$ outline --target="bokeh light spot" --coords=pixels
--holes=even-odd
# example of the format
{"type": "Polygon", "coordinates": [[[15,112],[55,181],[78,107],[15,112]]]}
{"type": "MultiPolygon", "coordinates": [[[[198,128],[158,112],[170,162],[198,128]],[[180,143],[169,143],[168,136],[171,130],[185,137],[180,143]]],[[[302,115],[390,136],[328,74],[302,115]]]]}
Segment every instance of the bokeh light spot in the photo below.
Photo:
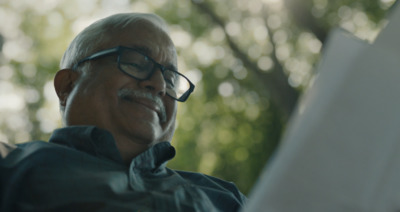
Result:
{"type": "Polygon", "coordinates": [[[232,95],[234,91],[234,88],[231,83],[227,82],[225,82],[221,83],[218,87],[218,91],[221,96],[227,97],[232,95]]]}
{"type": "Polygon", "coordinates": [[[274,64],[271,58],[267,56],[264,56],[259,58],[257,63],[258,67],[262,70],[265,71],[271,70],[271,69],[274,65],[274,64]]]}
{"type": "Polygon", "coordinates": [[[234,156],[237,161],[245,161],[248,157],[249,154],[247,149],[243,148],[237,148],[234,153],[234,156]]]}
{"type": "Polygon", "coordinates": [[[241,28],[239,23],[235,22],[229,22],[226,26],[226,30],[229,35],[232,36],[236,36],[240,34],[241,32],[241,28]]]}

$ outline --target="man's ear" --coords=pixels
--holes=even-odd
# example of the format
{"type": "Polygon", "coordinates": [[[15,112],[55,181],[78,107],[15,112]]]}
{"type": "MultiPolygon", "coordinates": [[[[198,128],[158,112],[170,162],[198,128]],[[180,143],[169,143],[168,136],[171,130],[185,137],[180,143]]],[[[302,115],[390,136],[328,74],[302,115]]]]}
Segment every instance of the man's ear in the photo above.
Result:
{"type": "Polygon", "coordinates": [[[72,69],[62,69],[57,72],[54,79],[54,84],[55,90],[60,102],[60,106],[64,107],[66,104],[67,99],[73,88],[76,81],[79,77],[79,72],[71,70],[72,69]]]}

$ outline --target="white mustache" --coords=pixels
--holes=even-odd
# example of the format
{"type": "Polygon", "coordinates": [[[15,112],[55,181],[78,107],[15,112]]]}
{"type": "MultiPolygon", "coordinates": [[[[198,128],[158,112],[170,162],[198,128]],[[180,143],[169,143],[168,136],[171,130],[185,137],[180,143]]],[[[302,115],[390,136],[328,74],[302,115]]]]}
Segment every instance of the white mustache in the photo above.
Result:
{"type": "Polygon", "coordinates": [[[166,118],[167,119],[165,107],[160,97],[153,95],[152,93],[134,89],[130,88],[123,88],[118,91],[118,96],[121,98],[125,99],[144,98],[150,100],[156,104],[160,110],[160,120],[162,123],[166,122],[166,118]]]}

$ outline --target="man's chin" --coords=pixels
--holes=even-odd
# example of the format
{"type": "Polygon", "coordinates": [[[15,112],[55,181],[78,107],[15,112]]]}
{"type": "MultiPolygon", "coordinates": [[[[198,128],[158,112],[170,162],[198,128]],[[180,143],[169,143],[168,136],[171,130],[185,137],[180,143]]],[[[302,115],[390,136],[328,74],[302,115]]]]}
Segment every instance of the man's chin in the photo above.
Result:
{"type": "Polygon", "coordinates": [[[142,126],[141,130],[136,128],[131,130],[127,133],[129,139],[133,142],[138,144],[151,146],[155,144],[155,143],[159,143],[162,137],[162,133],[161,128],[160,126],[156,127],[151,127],[145,128],[142,126]]]}

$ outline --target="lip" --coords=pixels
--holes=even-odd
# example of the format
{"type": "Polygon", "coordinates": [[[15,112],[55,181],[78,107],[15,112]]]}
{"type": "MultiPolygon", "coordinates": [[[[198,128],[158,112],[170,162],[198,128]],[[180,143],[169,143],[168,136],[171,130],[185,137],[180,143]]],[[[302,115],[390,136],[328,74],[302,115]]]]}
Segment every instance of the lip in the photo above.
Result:
{"type": "Polygon", "coordinates": [[[131,101],[133,101],[143,105],[146,107],[147,107],[152,110],[153,110],[159,114],[160,113],[160,109],[158,105],[153,101],[146,99],[140,98],[136,98],[131,101]]]}
{"type": "Polygon", "coordinates": [[[134,102],[144,106],[145,107],[156,112],[160,119],[161,120],[163,116],[162,117],[160,106],[157,105],[157,103],[149,99],[141,98],[123,98],[126,100],[130,102],[134,102]]]}

